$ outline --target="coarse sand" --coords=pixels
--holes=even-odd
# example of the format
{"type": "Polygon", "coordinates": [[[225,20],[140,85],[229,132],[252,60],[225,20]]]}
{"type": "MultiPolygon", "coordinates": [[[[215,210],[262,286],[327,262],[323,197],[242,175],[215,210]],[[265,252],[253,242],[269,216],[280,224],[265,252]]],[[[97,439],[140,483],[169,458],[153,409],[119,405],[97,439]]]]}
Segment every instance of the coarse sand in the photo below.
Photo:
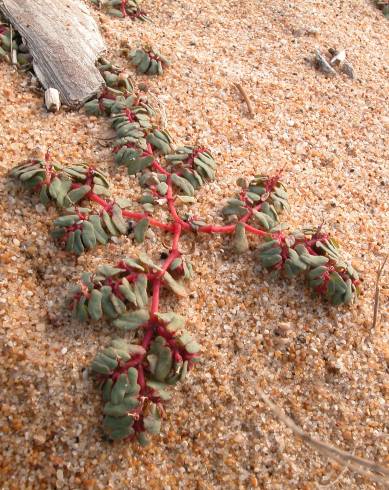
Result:
{"type": "MultiPolygon", "coordinates": [[[[226,198],[235,194],[237,177],[274,172],[284,166],[292,211],[284,219],[292,229],[324,223],[324,229],[333,232],[363,278],[359,300],[351,307],[333,308],[313,298],[300,281],[270,280],[254,261],[255,239],[249,253],[239,256],[232,254],[229,237],[198,237],[192,259],[195,271],[188,299],[176,304],[175,298],[163,298],[162,305],[188,317],[189,329],[203,346],[202,362],[175,392],[160,437],[154,437],[149,448],[123,443],[111,444],[101,437],[101,396],[86,369],[97,351],[110,340],[112,329],[107,325],[79,325],[64,307],[67,289],[83,272],[140,250],[128,236],[77,259],[58,249],[48,234],[58,210],[40,206],[37,199],[8,179],[7,171],[26,157],[35,145],[50,146],[53,160],[94,164],[110,174],[117,195],[132,197],[140,194],[136,179],[127,177],[122,169],[115,169],[109,147],[99,145],[99,137],[108,132],[108,122],[79,113],[47,114],[40,96],[30,92],[26,76],[4,63],[0,65],[0,191],[1,227],[0,250],[0,317],[1,353],[0,484],[2,489],[243,489],[260,488],[272,490],[329,488],[374,489],[380,485],[330,462],[298,440],[268,409],[256,393],[257,386],[309,433],[344,450],[388,465],[388,272],[382,278],[380,321],[372,330],[374,287],[377,265],[388,251],[389,115],[389,23],[370,0],[212,0],[145,0],[144,6],[154,23],[114,19],[93,9],[109,48],[107,57],[132,70],[120,47],[150,41],[173,62],[162,78],[135,77],[137,82],[145,82],[166,111],[167,125],[177,144],[198,142],[210,148],[218,161],[217,180],[200,190],[194,210],[206,220],[221,223],[220,210],[226,198]],[[341,74],[329,79],[305,61],[319,47],[324,53],[330,48],[345,49],[356,75],[354,81],[341,74]],[[251,100],[256,115],[252,119],[233,82],[241,83],[251,100]]],[[[150,254],[163,251],[158,231],[143,245],[150,254]]],[[[189,235],[184,242],[189,251],[194,237],[189,235]]]]}

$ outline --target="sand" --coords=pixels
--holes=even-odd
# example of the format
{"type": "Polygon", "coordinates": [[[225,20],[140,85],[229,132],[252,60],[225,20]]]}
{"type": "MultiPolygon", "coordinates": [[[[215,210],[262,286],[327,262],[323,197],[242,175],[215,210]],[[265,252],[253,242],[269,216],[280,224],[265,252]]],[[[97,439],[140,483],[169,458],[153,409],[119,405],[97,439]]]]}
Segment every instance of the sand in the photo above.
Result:
{"type": "MultiPolygon", "coordinates": [[[[203,345],[203,361],[183,385],[176,388],[161,434],[145,450],[136,444],[110,443],[101,437],[101,397],[86,369],[95,354],[112,336],[110,325],[79,325],[64,307],[68,288],[83,272],[140,250],[128,236],[77,259],[58,249],[48,233],[58,212],[53,206],[45,210],[37,200],[8,179],[7,171],[26,157],[37,144],[51,147],[52,157],[64,163],[85,161],[109,172],[117,195],[132,197],[140,194],[136,180],[115,169],[109,148],[100,146],[96,138],[107,131],[107,122],[78,113],[46,114],[40,97],[29,90],[25,76],[4,63],[0,65],[0,193],[1,227],[0,250],[1,420],[1,489],[252,489],[314,489],[338,479],[330,488],[375,489],[381,486],[340,467],[301,443],[269,410],[255,392],[258,386],[309,433],[354,454],[388,465],[388,275],[382,281],[380,322],[371,329],[376,265],[388,251],[389,23],[369,0],[297,1],[144,1],[154,24],[116,20],[94,10],[110,48],[107,56],[132,70],[121,52],[120,43],[134,45],[148,39],[173,62],[162,78],[136,77],[137,82],[145,82],[165,107],[168,126],[177,144],[201,142],[212,150],[219,164],[217,180],[200,190],[195,208],[206,220],[221,223],[220,211],[225,199],[235,194],[237,177],[273,172],[284,166],[292,211],[284,220],[291,228],[324,223],[325,229],[334,233],[363,278],[361,296],[353,307],[334,308],[312,298],[301,282],[271,280],[254,261],[255,240],[250,241],[252,250],[243,256],[233,255],[228,237],[198,237],[192,259],[195,271],[190,298],[179,303],[169,296],[161,304],[187,316],[189,329],[203,345]],[[305,61],[316,49],[344,48],[356,74],[354,81],[342,74],[328,79],[305,61]],[[241,82],[252,102],[256,117],[250,118],[233,82],[241,82]]],[[[164,250],[158,232],[144,246],[150,254],[164,250]]],[[[188,250],[195,237],[187,237],[188,250]]]]}

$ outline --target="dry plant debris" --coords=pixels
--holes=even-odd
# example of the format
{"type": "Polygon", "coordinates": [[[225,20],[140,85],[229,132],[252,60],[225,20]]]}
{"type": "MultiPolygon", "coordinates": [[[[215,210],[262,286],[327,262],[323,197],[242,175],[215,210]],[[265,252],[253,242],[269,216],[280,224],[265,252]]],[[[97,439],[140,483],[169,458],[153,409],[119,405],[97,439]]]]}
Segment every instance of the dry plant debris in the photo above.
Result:
{"type": "Polygon", "coordinates": [[[241,84],[239,83],[235,83],[234,85],[242,96],[247,106],[248,114],[249,112],[250,117],[254,117],[255,114],[250,100],[245,90],[241,84]]]}
{"type": "Polygon", "coordinates": [[[333,48],[329,48],[328,52],[331,58],[327,60],[325,56],[321,52],[318,48],[316,51],[314,62],[314,65],[318,70],[327,75],[333,76],[337,74],[337,72],[334,67],[337,67],[339,71],[347,75],[350,79],[354,79],[354,71],[351,64],[347,61],[346,56],[346,51],[343,49],[339,51],[333,48]]]}

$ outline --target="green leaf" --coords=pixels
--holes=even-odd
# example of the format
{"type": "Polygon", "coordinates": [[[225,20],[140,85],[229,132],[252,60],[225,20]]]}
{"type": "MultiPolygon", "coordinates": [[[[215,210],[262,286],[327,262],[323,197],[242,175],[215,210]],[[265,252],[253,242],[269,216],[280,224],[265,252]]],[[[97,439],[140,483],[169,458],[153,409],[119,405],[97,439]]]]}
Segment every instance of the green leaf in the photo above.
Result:
{"type": "Polygon", "coordinates": [[[118,197],[115,200],[119,207],[123,209],[131,206],[132,205],[132,201],[130,199],[118,197]]]}
{"type": "Polygon", "coordinates": [[[151,434],[158,434],[160,433],[161,425],[161,420],[159,414],[155,405],[153,405],[150,414],[143,419],[145,430],[151,434]]]}
{"type": "Polygon", "coordinates": [[[138,307],[142,308],[146,306],[147,306],[148,302],[147,287],[148,282],[147,280],[147,276],[144,274],[139,274],[134,284],[134,291],[136,298],[136,300],[138,307]]]}
{"type": "Polygon", "coordinates": [[[178,195],[174,198],[176,199],[178,203],[186,204],[191,203],[195,203],[196,201],[196,199],[195,198],[191,196],[182,195],[178,195]]]}
{"type": "Polygon", "coordinates": [[[74,233],[74,240],[73,251],[78,255],[84,254],[85,248],[82,242],[81,235],[81,231],[80,229],[76,229],[74,233]]]}
{"type": "Polygon", "coordinates": [[[109,233],[113,236],[117,236],[118,234],[116,227],[115,227],[111,218],[105,209],[104,211],[103,209],[102,214],[103,221],[109,233]]]}
{"type": "Polygon", "coordinates": [[[101,244],[106,244],[108,241],[108,236],[104,230],[101,224],[101,220],[99,216],[97,215],[89,215],[88,220],[93,226],[95,234],[96,240],[101,244]]]}
{"type": "Polygon", "coordinates": [[[102,306],[102,295],[100,291],[96,289],[92,289],[91,295],[88,301],[88,312],[90,316],[93,320],[97,320],[101,319],[103,315],[102,306]]]}
{"type": "Polygon", "coordinates": [[[145,270],[143,266],[141,265],[134,259],[125,258],[123,261],[125,264],[135,270],[138,270],[143,272],[145,270]]]}
{"type": "Polygon", "coordinates": [[[149,443],[150,442],[145,433],[146,432],[141,432],[137,433],[137,438],[139,443],[142,447],[146,447],[149,443]]]}
{"type": "Polygon", "coordinates": [[[275,224],[274,220],[268,215],[262,212],[257,211],[253,211],[253,215],[255,219],[259,222],[263,229],[267,231],[271,230],[275,224]]]}
{"type": "Polygon", "coordinates": [[[185,332],[180,336],[180,341],[184,346],[187,352],[193,354],[197,353],[200,351],[201,347],[192,337],[187,331],[183,331],[185,332]]]}
{"type": "Polygon", "coordinates": [[[191,183],[187,180],[182,177],[181,177],[176,174],[172,174],[172,178],[171,179],[173,184],[174,184],[180,189],[187,195],[189,196],[193,196],[195,192],[195,190],[191,183]]]}
{"type": "Polygon", "coordinates": [[[282,259],[281,255],[275,254],[274,255],[264,256],[260,256],[260,260],[262,265],[266,268],[272,267],[273,266],[281,262],[283,260],[282,259]]]}
{"type": "Polygon", "coordinates": [[[129,416],[118,417],[106,416],[103,421],[103,425],[106,430],[108,429],[115,430],[122,428],[129,427],[133,424],[133,418],[129,416]]]}
{"type": "Polygon", "coordinates": [[[81,296],[76,305],[74,312],[76,318],[81,322],[86,321],[88,317],[88,315],[87,308],[85,304],[86,300],[85,296],[81,296]]]}
{"type": "MultiPolygon", "coordinates": [[[[70,232],[68,235],[66,243],[65,250],[70,253],[74,252],[73,251],[75,240],[75,234],[74,232],[70,232]]],[[[56,231],[55,229],[54,231],[56,231]]]]}
{"type": "Polygon", "coordinates": [[[140,387],[137,382],[138,378],[138,372],[136,368],[132,367],[131,366],[128,370],[128,380],[127,395],[132,396],[138,395],[139,391],[140,391],[140,387]]]}
{"type": "Polygon", "coordinates": [[[159,381],[164,381],[170,372],[173,363],[172,359],[172,355],[171,351],[169,347],[160,347],[158,354],[158,358],[155,370],[155,378],[159,381]]]}
{"type": "Polygon", "coordinates": [[[166,324],[166,328],[172,333],[184,327],[185,321],[184,317],[181,316],[173,312],[161,313],[157,312],[159,313],[156,314],[158,318],[166,324]]]}
{"type": "Polygon", "coordinates": [[[128,379],[126,374],[122,373],[116,381],[112,389],[111,394],[111,402],[116,405],[122,403],[124,399],[128,385],[128,379]]]}
{"type": "Polygon", "coordinates": [[[162,183],[158,184],[156,188],[158,193],[163,196],[165,196],[167,192],[168,188],[168,185],[164,182],[160,182],[162,183]]]}
{"type": "Polygon", "coordinates": [[[125,330],[134,330],[140,327],[146,323],[149,319],[149,312],[143,309],[132,312],[126,313],[120,316],[120,317],[113,321],[113,325],[118,328],[125,330]]]}
{"type": "Polygon", "coordinates": [[[166,138],[162,139],[157,137],[154,130],[154,133],[149,133],[146,138],[147,142],[151,144],[155,149],[159,150],[162,154],[166,155],[166,154],[170,153],[171,149],[170,143],[168,142],[166,138]]]}
{"type": "Polygon", "coordinates": [[[181,283],[177,281],[166,271],[163,276],[163,279],[166,285],[177,295],[181,297],[186,297],[188,293],[186,289],[181,283]]]}
{"type": "Polygon", "coordinates": [[[165,383],[160,383],[162,382],[147,380],[146,384],[156,392],[156,395],[164,401],[170,400],[172,395],[167,391],[164,390],[168,387],[165,383]]]}
{"type": "Polygon", "coordinates": [[[139,255],[139,259],[142,264],[145,265],[151,269],[161,271],[162,269],[154,263],[151,259],[146,253],[142,252],[140,252],[139,255]]]}
{"type": "Polygon", "coordinates": [[[35,181],[34,177],[39,179],[39,181],[42,181],[45,175],[45,170],[40,168],[36,168],[31,170],[24,172],[20,175],[20,180],[25,183],[28,181],[35,181]]]}
{"type": "Polygon", "coordinates": [[[104,364],[97,361],[93,361],[91,365],[91,369],[95,372],[101,374],[109,374],[110,372],[110,368],[104,364]]]}
{"type": "Polygon", "coordinates": [[[83,221],[82,228],[81,237],[82,235],[82,241],[86,249],[92,249],[96,247],[96,237],[93,225],[88,221],[83,221]]]}
{"type": "Polygon", "coordinates": [[[91,191],[91,187],[87,185],[83,185],[79,187],[79,188],[71,190],[66,196],[63,201],[64,208],[65,207],[69,207],[76,203],[80,201],[91,191]]]}
{"type": "Polygon", "coordinates": [[[60,227],[67,227],[72,225],[79,221],[80,219],[78,215],[67,215],[59,217],[55,220],[54,221],[54,225],[60,227]]]}
{"type": "MultiPolygon", "coordinates": [[[[278,240],[277,240],[269,239],[271,240],[266,240],[265,242],[258,246],[257,250],[261,252],[267,251],[275,246],[279,247],[278,246],[278,240]]],[[[281,249],[280,250],[281,252],[281,249]]]]}
{"type": "Polygon", "coordinates": [[[111,391],[113,383],[112,379],[109,379],[104,383],[102,392],[103,396],[103,401],[105,402],[110,401],[111,397],[111,391]]]}
{"type": "Polygon", "coordinates": [[[114,404],[111,402],[106,403],[103,410],[104,414],[109,415],[115,417],[120,417],[128,414],[128,412],[138,407],[139,401],[135,398],[129,397],[125,397],[122,403],[118,404],[114,404]]]}
{"type": "Polygon", "coordinates": [[[111,300],[112,305],[113,305],[115,310],[119,315],[123,314],[126,310],[126,307],[124,303],[113,293],[112,293],[110,298],[111,300]]]}
{"type": "Polygon", "coordinates": [[[113,305],[111,299],[112,294],[112,290],[111,287],[107,286],[103,286],[100,291],[101,291],[102,295],[102,307],[104,314],[105,315],[109,318],[117,318],[118,314],[113,305]]]}
{"type": "Polygon", "coordinates": [[[237,223],[235,227],[235,231],[234,236],[233,245],[235,249],[238,253],[242,253],[246,252],[249,248],[248,240],[247,240],[244,223],[237,223]]]}
{"type": "Polygon", "coordinates": [[[97,267],[97,272],[102,275],[106,277],[111,277],[119,274],[124,272],[123,269],[118,268],[110,266],[111,265],[101,265],[97,267]]]}
{"type": "Polygon", "coordinates": [[[146,232],[148,228],[149,224],[149,219],[147,218],[143,218],[138,222],[134,228],[134,233],[135,239],[137,243],[141,243],[144,241],[146,232]]]}
{"type": "Polygon", "coordinates": [[[48,194],[48,187],[45,183],[41,188],[39,197],[42,204],[46,206],[50,202],[50,198],[48,194]]]}
{"type": "Polygon", "coordinates": [[[119,290],[121,293],[125,298],[127,300],[135,305],[137,304],[137,299],[135,294],[130,284],[126,278],[122,278],[122,283],[119,287],[119,290]]]}

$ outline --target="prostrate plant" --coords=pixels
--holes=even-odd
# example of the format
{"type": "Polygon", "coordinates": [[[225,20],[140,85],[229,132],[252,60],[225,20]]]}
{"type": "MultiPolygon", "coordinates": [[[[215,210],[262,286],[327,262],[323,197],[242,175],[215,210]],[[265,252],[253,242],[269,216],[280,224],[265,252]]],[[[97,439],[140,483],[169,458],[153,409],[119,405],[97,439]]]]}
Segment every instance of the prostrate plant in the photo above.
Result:
{"type": "Polygon", "coordinates": [[[98,98],[84,105],[89,114],[109,116],[117,137],[112,144],[116,163],[125,166],[130,175],[138,175],[143,193],[139,200],[140,210],[128,210],[134,204],[128,199],[110,197],[107,177],[96,169],[81,164],[67,168],[50,161],[49,154],[43,159],[34,159],[15,168],[11,173],[27,187],[40,194],[43,203],[53,200],[59,207],[65,208],[65,214],[56,220],[53,235],[69,251],[79,255],[109,241],[112,236],[132,233],[137,244],[144,241],[148,227],[155,227],[171,235],[170,251],[161,263],[141,252],[137,258],[126,258],[113,266],[103,265],[94,273],[85,273],[73,293],[72,306],[75,316],[81,321],[109,320],[117,330],[131,333],[131,341],[116,339],[94,359],[92,367],[103,391],[104,407],[104,429],[111,439],[137,438],[142,444],[147,442],[147,435],[159,432],[165,405],[170,397],[168,388],[182,380],[199,357],[200,346],[184,328],[184,319],[173,312],[160,312],[159,307],[161,290],[166,289],[181,297],[187,296],[183,281],[190,279],[193,267],[179,248],[180,237],[185,233],[232,234],[235,251],[245,253],[249,247],[247,233],[264,239],[258,250],[258,256],[262,266],[276,274],[283,271],[289,278],[304,272],[313,290],[335,304],[350,303],[356,295],[357,276],[354,270],[342,260],[334,241],[320,230],[285,235],[279,219],[281,213],[289,209],[286,192],[280,174],[270,177],[259,175],[248,182],[239,178],[240,192],[236,198],[229,200],[222,213],[229,222],[224,226],[209,225],[201,218],[186,211],[181,217],[176,205],[186,206],[194,202],[196,191],[204,184],[215,179],[216,164],[209,150],[203,147],[189,146],[175,148],[169,133],[155,125],[155,113],[145,98],[133,93],[133,86],[122,77],[111,78],[112,71],[104,65],[105,78],[111,83],[98,98]],[[165,207],[169,217],[168,221],[160,221],[153,216],[157,206],[165,207]]]}
{"type": "MultiPolygon", "coordinates": [[[[122,339],[113,340],[110,346],[97,355],[92,365],[103,390],[104,410],[104,428],[112,439],[120,439],[135,435],[142,444],[149,442],[145,433],[156,434],[160,431],[161,416],[164,412],[163,406],[171,397],[168,388],[184,380],[187,372],[196,361],[200,346],[184,328],[184,318],[172,312],[161,314],[158,309],[160,287],[168,287],[181,296],[185,294],[185,289],[165,270],[172,267],[172,261],[166,261],[163,267],[156,266],[146,254],[140,254],[138,259],[125,259],[114,267],[106,266],[99,267],[96,274],[83,274],[81,285],[75,291],[73,302],[73,309],[77,317],[81,320],[91,319],[97,321],[103,318],[110,319],[115,327],[122,331],[130,331],[133,337],[131,344],[122,339]],[[153,293],[149,309],[149,291],[153,293]]],[[[178,258],[179,252],[173,249],[170,256],[178,258]]],[[[176,238],[180,235],[177,228],[176,238]]]]}
{"type": "Polygon", "coordinates": [[[130,53],[130,60],[133,65],[137,67],[137,72],[142,74],[153,75],[163,75],[163,68],[169,65],[169,61],[158,51],[150,46],[145,46],[147,47],[137,49],[130,53]]]}
{"type": "Polygon", "coordinates": [[[148,20],[145,12],[140,9],[141,0],[91,0],[92,3],[107,13],[112,16],[123,18],[128,17],[132,19],[139,19],[143,21],[148,20]]]}

